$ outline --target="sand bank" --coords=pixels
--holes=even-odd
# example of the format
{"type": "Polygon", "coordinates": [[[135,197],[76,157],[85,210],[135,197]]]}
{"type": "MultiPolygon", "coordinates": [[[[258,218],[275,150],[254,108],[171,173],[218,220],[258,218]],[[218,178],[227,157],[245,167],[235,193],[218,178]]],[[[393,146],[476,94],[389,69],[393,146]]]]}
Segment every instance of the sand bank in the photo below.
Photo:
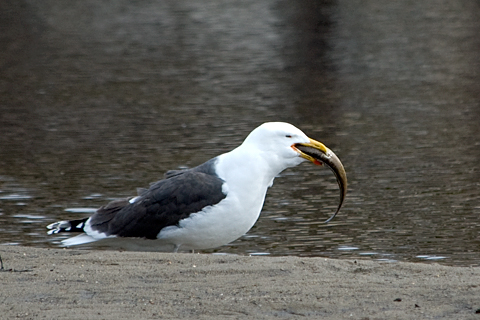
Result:
{"type": "Polygon", "coordinates": [[[330,319],[480,319],[480,268],[448,267],[435,264],[391,263],[363,260],[337,260],[321,258],[224,256],[213,255],[74,250],[70,249],[45,249],[11,246],[0,246],[4,269],[0,274],[0,319],[252,319],[295,318],[330,319]]]}

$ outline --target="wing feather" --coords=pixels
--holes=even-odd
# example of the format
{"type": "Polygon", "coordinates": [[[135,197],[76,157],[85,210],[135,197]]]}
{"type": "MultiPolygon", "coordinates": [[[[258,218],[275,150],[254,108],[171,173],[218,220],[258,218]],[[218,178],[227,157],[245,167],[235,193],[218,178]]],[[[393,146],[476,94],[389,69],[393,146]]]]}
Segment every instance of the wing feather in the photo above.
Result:
{"type": "Polygon", "coordinates": [[[90,219],[90,225],[92,230],[110,235],[114,235],[122,237],[142,237],[150,239],[155,239],[162,228],[169,226],[177,225],[180,220],[187,218],[190,214],[201,211],[204,207],[217,204],[227,196],[222,191],[223,180],[200,166],[189,170],[185,170],[153,184],[149,188],[142,191],[138,199],[131,203],[126,200],[115,201],[99,209],[90,219]]]}

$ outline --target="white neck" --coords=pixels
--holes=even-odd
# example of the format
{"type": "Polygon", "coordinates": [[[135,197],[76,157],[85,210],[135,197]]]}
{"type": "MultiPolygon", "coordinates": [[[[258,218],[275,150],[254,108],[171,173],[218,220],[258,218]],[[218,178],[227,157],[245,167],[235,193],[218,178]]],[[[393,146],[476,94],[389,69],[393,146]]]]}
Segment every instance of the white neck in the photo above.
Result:
{"type": "Polygon", "coordinates": [[[271,165],[271,161],[267,161],[265,154],[256,150],[251,150],[246,146],[242,145],[228,153],[223,154],[218,157],[217,170],[218,176],[228,182],[229,186],[229,190],[244,191],[243,189],[249,193],[255,192],[260,193],[265,193],[268,187],[271,186],[273,179],[285,168],[277,168],[271,165]]]}

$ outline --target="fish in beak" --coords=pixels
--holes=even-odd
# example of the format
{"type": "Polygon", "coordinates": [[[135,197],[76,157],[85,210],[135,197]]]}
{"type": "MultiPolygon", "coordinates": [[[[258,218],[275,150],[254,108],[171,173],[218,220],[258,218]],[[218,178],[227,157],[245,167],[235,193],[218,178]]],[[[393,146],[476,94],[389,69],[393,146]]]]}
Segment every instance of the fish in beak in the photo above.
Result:
{"type": "Polygon", "coordinates": [[[343,203],[347,190],[347,179],[345,170],[340,160],[333,151],[332,151],[323,144],[311,138],[309,143],[299,143],[292,145],[292,148],[299,153],[300,157],[304,158],[317,165],[326,164],[335,174],[340,190],[340,202],[335,213],[328,219],[324,222],[326,223],[330,222],[338,213],[343,203]]]}

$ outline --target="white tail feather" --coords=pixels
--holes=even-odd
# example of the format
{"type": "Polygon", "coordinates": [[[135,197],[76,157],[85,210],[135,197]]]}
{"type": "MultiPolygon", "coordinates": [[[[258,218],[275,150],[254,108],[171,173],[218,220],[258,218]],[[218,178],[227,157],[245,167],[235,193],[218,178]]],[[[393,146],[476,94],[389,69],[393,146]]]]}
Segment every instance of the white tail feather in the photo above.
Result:
{"type": "Polygon", "coordinates": [[[96,239],[86,234],[81,234],[74,237],[63,240],[62,241],[63,246],[72,246],[85,244],[97,241],[99,239],[96,239]]]}

